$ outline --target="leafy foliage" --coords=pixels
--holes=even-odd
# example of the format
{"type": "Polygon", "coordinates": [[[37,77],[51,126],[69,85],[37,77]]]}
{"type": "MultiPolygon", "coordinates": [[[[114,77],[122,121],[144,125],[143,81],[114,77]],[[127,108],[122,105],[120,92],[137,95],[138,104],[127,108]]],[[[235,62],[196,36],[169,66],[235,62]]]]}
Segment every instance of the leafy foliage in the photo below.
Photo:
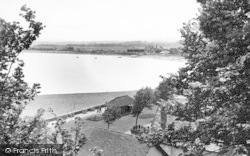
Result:
{"type": "Polygon", "coordinates": [[[20,9],[26,14],[21,14],[29,24],[29,28],[25,30],[20,26],[18,22],[9,23],[0,18],[0,87],[0,123],[1,121],[0,128],[1,133],[0,138],[0,143],[4,144],[19,143],[27,143],[31,142],[36,143],[40,141],[38,138],[42,135],[38,133],[31,135],[34,131],[37,131],[39,127],[43,127],[44,123],[39,120],[42,114],[42,111],[39,111],[37,115],[34,119],[29,119],[23,120],[19,117],[21,113],[28,101],[32,100],[37,93],[39,92],[36,90],[40,88],[39,84],[35,84],[30,88],[27,83],[23,81],[24,75],[22,69],[25,63],[17,58],[21,51],[28,48],[37,37],[39,36],[40,32],[44,27],[41,23],[34,20],[35,17],[34,12],[24,6],[20,9]],[[13,69],[14,65],[16,67],[13,69]]]}
{"type": "Polygon", "coordinates": [[[130,130],[131,133],[134,134],[138,135],[139,134],[148,133],[149,131],[149,127],[145,127],[140,125],[135,125],[137,126],[133,126],[130,130]]]}
{"type": "Polygon", "coordinates": [[[92,151],[94,156],[102,156],[103,149],[102,151],[102,149],[98,147],[93,147],[95,148],[91,148],[90,151],[92,151]]]}
{"type": "Polygon", "coordinates": [[[156,89],[155,94],[157,99],[161,98],[162,99],[166,101],[170,99],[175,91],[176,91],[175,88],[177,84],[177,79],[175,75],[171,74],[170,74],[168,78],[162,77],[163,81],[161,82],[160,83],[156,89]]]}
{"type": "Polygon", "coordinates": [[[55,143],[64,144],[64,151],[69,153],[71,155],[76,155],[80,147],[84,144],[86,139],[81,130],[80,118],[75,120],[76,127],[69,131],[63,128],[64,120],[57,120],[55,127],[56,131],[51,133],[47,126],[47,122],[41,119],[44,112],[41,108],[34,117],[29,117],[21,118],[20,116],[27,103],[32,100],[39,92],[40,84],[34,84],[31,88],[24,80],[24,76],[23,72],[24,62],[17,57],[24,49],[28,49],[34,40],[36,40],[39,36],[41,31],[44,27],[41,22],[35,21],[35,12],[25,6],[20,9],[25,13],[20,15],[30,24],[27,29],[22,28],[18,22],[9,23],[0,18],[0,144],[48,144],[55,143]]]}
{"type": "MultiPolygon", "coordinates": [[[[186,67],[182,68],[175,77],[176,79],[168,85],[159,87],[160,93],[168,97],[167,86],[171,85],[176,89],[174,93],[183,95],[188,98],[188,102],[182,106],[178,105],[173,114],[177,115],[179,119],[196,123],[196,128],[192,130],[190,129],[185,133],[180,135],[179,142],[183,147],[187,147],[191,153],[186,153],[186,155],[198,155],[202,153],[206,145],[215,144],[222,148],[234,147],[234,152],[249,155],[250,151],[250,146],[247,142],[250,138],[250,51],[250,23],[250,19],[248,15],[250,11],[250,5],[248,0],[225,0],[221,1],[213,0],[203,0],[199,1],[201,5],[201,12],[198,17],[185,25],[181,31],[183,39],[182,44],[183,46],[182,51],[185,57],[188,61],[186,67]]],[[[173,143],[173,140],[163,139],[169,132],[157,138],[151,141],[168,140],[168,143],[173,143]]],[[[180,130],[174,130],[172,136],[173,136],[180,130]]]]}
{"type": "Polygon", "coordinates": [[[189,100],[185,110],[192,121],[203,120],[198,129],[206,141],[206,144],[211,143],[215,143],[222,146],[233,146],[244,145],[246,152],[247,142],[250,136],[249,121],[250,123],[250,107],[249,103],[250,87],[249,63],[250,59],[249,45],[250,41],[249,34],[249,19],[247,14],[250,10],[250,5],[248,1],[244,0],[240,0],[234,1],[228,0],[223,2],[213,1],[206,1],[202,6],[201,14],[197,19],[200,24],[200,30],[197,32],[190,31],[190,25],[186,25],[182,31],[182,35],[184,38],[183,47],[183,51],[186,55],[189,63],[186,68],[179,72],[183,77],[178,79],[186,84],[187,88],[192,93],[187,96],[189,100]]]}
{"type": "Polygon", "coordinates": [[[137,125],[138,117],[143,110],[145,108],[152,109],[152,104],[156,101],[156,97],[153,90],[151,88],[145,87],[147,88],[143,88],[137,91],[135,97],[134,95],[135,100],[133,105],[131,114],[135,117],[136,117],[136,121],[135,125],[137,125]]]}
{"type": "Polygon", "coordinates": [[[108,125],[108,130],[110,125],[110,124],[114,123],[113,122],[121,117],[121,108],[119,107],[115,107],[116,106],[112,107],[108,107],[102,115],[104,120],[108,125]]]}
{"type": "Polygon", "coordinates": [[[74,126],[69,130],[65,128],[64,129],[65,122],[66,124],[65,120],[60,119],[56,121],[55,126],[55,131],[51,133],[52,134],[46,136],[46,143],[61,144],[63,144],[63,151],[65,155],[74,156],[72,155],[76,156],[80,149],[85,143],[87,140],[83,132],[83,121],[81,118],[77,117],[75,119],[74,126]]]}

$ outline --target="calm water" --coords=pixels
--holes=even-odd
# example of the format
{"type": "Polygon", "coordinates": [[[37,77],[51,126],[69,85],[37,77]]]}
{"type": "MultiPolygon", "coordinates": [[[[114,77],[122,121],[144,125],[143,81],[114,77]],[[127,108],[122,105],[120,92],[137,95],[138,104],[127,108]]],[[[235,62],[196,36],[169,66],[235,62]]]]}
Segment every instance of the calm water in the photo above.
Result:
{"type": "MultiPolygon", "coordinates": [[[[68,94],[72,93],[107,92],[120,91],[137,90],[144,86],[148,86],[154,88],[158,85],[161,80],[160,75],[166,76],[167,74],[176,72],[180,67],[185,65],[185,59],[178,57],[173,57],[145,56],[141,57],[119,56],[89,55],[63,54],[35,53],[21,53],[20,58],[24,60],[25,64],[24,71],[26,81],[31,84],[34,83],[41,83],[41,94],[64,94],[62,95],[51,95],[37,96],[34,101],[30,102],[26,107],[22,115],[27,116],[31,116],[36,114],[36,110],[42,108],[48,111],[50,108],[58,115],[67,113],[88,107],[102,104],[118,96],[127,95],[133,96],[135,92],[119,92],[109,93],[87,94],[68,94]]],[[[43,115],[46,119],[52,117],[51,113],[47,112],[43,115]]]]}
{"type": "Polygon", "coordinates": [[[20,56],[25,62],[24,72],[25,76],[25,80],[31,84],[34,83],[41,83],[41,94],[50,94],[73,93],[101,92],[114,91],[137,90],[143,87],[148,86],[154,88],[158,85],[161,80],[160,75],[166,76],[167,73],[174,73],[181,67],[185,65],[185,60],[177,57],[148,57],[150,56],[142,57],[118,56],[90,55],[64,54],[34,53],[22,53],[20,56]]]}

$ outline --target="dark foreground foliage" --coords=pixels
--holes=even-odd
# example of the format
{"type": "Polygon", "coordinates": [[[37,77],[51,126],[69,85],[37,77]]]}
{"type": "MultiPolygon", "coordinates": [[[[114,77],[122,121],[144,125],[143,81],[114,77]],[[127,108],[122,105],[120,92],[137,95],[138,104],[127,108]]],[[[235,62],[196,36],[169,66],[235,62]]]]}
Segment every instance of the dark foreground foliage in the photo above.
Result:
{"type": "MultiPolygon", "coordinates": [[[[166,142],[173,145],[182,147],[190,152],[185,155],[201,155],[207,145],[215,144],[222,149],[231,148],[235,148],[234,152],[247,155],[250,155],[250,147],[249,143],[250,137],[250,46],[250,20],[249,16],[250,10],[250,5],[248,0],[204,0],[200,1],[201,6],[200,15],[196,18],[185,24],[181,32],[183,39],[182,43],[183,47],[182,50],[187,61],[187,66],[179,70],[178,74],[165,79],[173,79],[172,83],[165,86],[173,86],[175,94],[184,95],[189,101],[183,105],[178,105],[172,113],[181,120],[195,123],[195,128],[187,127],[178,130],[174,129],[156,131],[150,135],[141,135],[139,138],[150,144],[154,144],[154,142],[166,142]]],[[[161,98],[166,99],[168,89],[162,84],[160,85],[161,98]]]]}
{"type": "Polygon", "coordinates": [[[64,154],[72,155],[76,155],[80,147],[84,145],[86,139],[84,135],[81,131],[81,127],[82,125],[80,119],[75,120],[76,127],[70,131],[63,128],[65,121],[59,119],[55,124],[55,131],[50,131],[47,127],[47,123],[43,120],[41,118],[43,114],[44,110],[39,110],[36,116],[32,117],[21,118],[21,113],[29,101],[33,100],[37,93],[40,86],[39,84],[34,84],[31,88],[24,80],[23,70],[24,62],[17,57],[24,49],[28,49],[34,40],[35,41],[39,36],[41,31],[44,27],[41,22],[37,22],[35,19],[35,12],[25,6],[21,8],[23,12],[22,16],[28,24],[28,28],[25,29],[17,22],[10,23],[0,18],[0,144],[63,144],[64,154]]]}

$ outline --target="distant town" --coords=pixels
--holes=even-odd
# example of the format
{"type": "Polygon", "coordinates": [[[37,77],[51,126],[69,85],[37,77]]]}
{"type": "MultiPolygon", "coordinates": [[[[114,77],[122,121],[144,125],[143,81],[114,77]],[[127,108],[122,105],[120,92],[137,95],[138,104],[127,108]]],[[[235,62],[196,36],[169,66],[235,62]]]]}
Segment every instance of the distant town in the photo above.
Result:
{"type": "Polygon", "coordinates": [[[180,55],[181,53],[181,46],[179,42],[170,42],[172,43],[164,42],[153,42],[133,41],[129,41],[127,42],[98,42],[80,43],[76,43],[66,44],[68,43],[54,44],[48,43],[42,44],[38,44],[33,46],[28,50],[32,50],[32,51],[36,50],[40,52],[59,53],[64,53],[85,54],[99,54],[110,55],[114,54],[123,55],[141,55],[152,54],[173,55],[180,55]]]}

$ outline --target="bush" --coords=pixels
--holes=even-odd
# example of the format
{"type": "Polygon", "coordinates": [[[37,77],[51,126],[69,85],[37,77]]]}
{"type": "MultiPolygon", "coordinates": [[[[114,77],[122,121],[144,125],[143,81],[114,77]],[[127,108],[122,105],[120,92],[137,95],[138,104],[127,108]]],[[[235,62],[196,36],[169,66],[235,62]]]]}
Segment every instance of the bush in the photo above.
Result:
{"type": "Polygon", "coordinates": [[[132,134],[140,134],[145,133],[149,131],[149,128],[144,127],[140,125],[135,125],[137,126],[133,126],[130,131],[131,131],[132,134]]]}
{"type": "Polygon", "coordinates": [[[85,120],[94,121],[99,121],[103,120],[103,117],[101,116],[95,116],[97,115],[90,117],[85,120]]]}

